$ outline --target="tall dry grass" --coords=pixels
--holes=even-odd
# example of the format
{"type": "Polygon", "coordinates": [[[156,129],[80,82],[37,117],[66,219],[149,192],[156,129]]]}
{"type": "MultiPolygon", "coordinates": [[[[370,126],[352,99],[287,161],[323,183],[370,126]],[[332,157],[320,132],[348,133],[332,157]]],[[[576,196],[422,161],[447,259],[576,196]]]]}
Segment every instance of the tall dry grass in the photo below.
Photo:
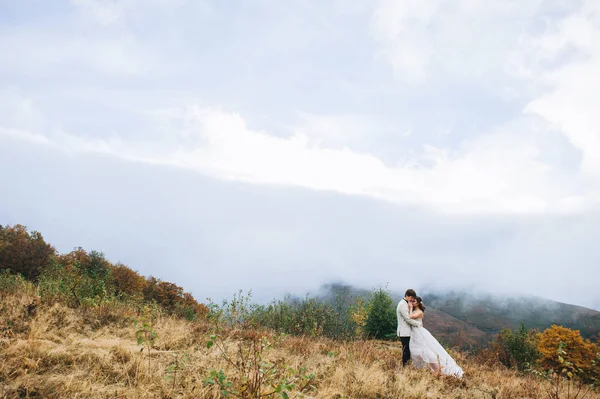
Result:
{"type": "MultiPolygon", "coordinates": [[[[225,330],[220,332],[219,346],[232,355],[234,362],[228,362],[217,347],[206,348],[213,327],[206,322],[190,322],[165,316],[159,313],[140,314],[138,310],[116,305],[86,309],[71,309],[60,304],[38,304],[34,286],[0,294],[0,398],[219,398],[221,394],[216,386],[206,386],[203,382],[212,370],[221,370],[232,379],[236,378],[235,355],[251,336],[262,336],[260,331],[225,330]],[[137,343],[134,321],[143,319],[149,322],[158,336],[149,351],[137,343]]],[[[543,381],[495,366],[480,365],[459,353],[453,354],[466,372],[462,380],[434,375],[427,371],[401,367],[399,343],[379,341],[337,342],[326,339],[288,336],[263,355],[271,362],[295,369],[305,368],[313,377],[303,396],[318,398],[545,398],[547,386],[543,381]]],[[[592,392],[586,398],[599,399],[600,394],[592,392]]]]}

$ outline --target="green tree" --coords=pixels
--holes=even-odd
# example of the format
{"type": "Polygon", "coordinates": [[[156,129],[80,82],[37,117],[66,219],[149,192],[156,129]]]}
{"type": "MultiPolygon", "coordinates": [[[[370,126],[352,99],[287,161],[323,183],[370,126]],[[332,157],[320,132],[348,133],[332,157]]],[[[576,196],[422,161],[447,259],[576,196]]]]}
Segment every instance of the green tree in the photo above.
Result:
{"type": "Polygon", "coordinates": [[[518,370],[523,371],[534,365],[539,357],[539,353],[537,348],[536,331],[528,330],[522,322],[518,330],[504,329],[500,331],[493,345],[497,346],[501,363],[508,367],[516,367],[518,370]]]}
{"type": "Polygon", "coordinates": [[[369,303],[369,307],[368,314],[365,326],[365,331],[368,337],[380,339],[385,339],[395,332],[396,324],[396,315],[391,295],[388,290],[380,287],[373,291],[369,303]]]}
{"type": "Polygon", "coordinates": [[[111,265],[101,252],[93,251],[89,253],[81,248],[77,248],[67,254],[56,256],[49,266],[44,269],[40,277],[40,290],[43,296],[52,297],[56,300],[63,300],[72,306],[77,307],[87,304],[98,303],[109,297],[114,290],[110,270],[111,265]]]}

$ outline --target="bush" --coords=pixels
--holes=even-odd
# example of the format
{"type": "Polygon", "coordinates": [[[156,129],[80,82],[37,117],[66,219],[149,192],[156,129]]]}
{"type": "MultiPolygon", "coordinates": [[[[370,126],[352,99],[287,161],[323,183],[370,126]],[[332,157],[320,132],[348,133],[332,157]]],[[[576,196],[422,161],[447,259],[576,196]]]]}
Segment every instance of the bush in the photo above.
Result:
{"type": "Polygon", "coordinates": [[[0,270],[9,270],[20,274],[31,281],[36,281],[45,267],[49,265],[56,253],[54,248],[45,242],[41,234],[34,231],[29,233],[23,225],[5,226],[0,225],[0,270]]]}
{"type": "Polygon", "coordinates": [[[597,360],[600,354],[600,348],[588,340],[584,340],[578,330],[573,330],[561,326],[553,325],[538,336],[538,350],[540,354],[540,364],[543,368],[557,371],[565,369],[565,373],[577,374],[584,379],[595,379],[600,378],[600,372],[597,360]]]}
{"type": "Polygon", "coordinates": [[[152,277],[149,278],[144,292],[144,296],[146,300],[155,301],[159,304],[166,310],[171,313],[175,311],[177,307],[183,300],[183,295],[184,293],[183,288],[173,283],[164,281],[152,277]]]}
{"type": "Polygon", "coordinates": [[[54,272],[58,272],[57,278],[66,279],[64,280],[78,307],[86,301],[95,300],[100,301],[110,295],[112,290],[112,281],[110,273],[110,264],[101,252],[92,251],[88,254],[83,248],[78,248],[68,254],[59,256],[58,261],[62,267],[55,268],[54,272]]]}
{"type": "MultiPolygon", "coordinates": [[[[323,334],[326,325],[332,323],[330,319],[334,315],[330,304],[320,301],[316,298],[308,296],[302,299],[293,299],[289,296],[286,296],[285,300],[274,301],[269,306],[252,306],[249,318],[253,324],[272,329],[280,332],[297,335],[319,336],[323,334]]],[[[248,305],[244,306],[249,309],[248,305]]]]}
{"type": "Polygon", "coordinates": [[[388,339],[394,332],[396,328],[397,318],[391,295],[387,289],[379,288],[373,291],[370,297],[368,314],[365,327],[365,331],[368,337],[379,339],[388,339]]]}
{"type": "Polygon", "coordinates": [[[531,330],[526,329],[523,322],[518,330],[504,329],[500,331],[491,344],[490,349],[497,353],[499,361],[508,368],[516,368],[521,371],[527,370],[534,365],[539,357],[539,353],[537,347],[536,336],[536,332],[531,330]]]}
{"type": "Polygon", "coordinates": [[[197,302],[192,295],[188,293],[184,293],[181,299],[177,304],[174,311],[174,314],[180,317],[182,317],[189,321],[206,318],[209,310],[207,306],[203,304],[197,302]]]}
{"type": "Polygon", "coordinates": [[[41,274],[39,280],[40,296],[47,302],[61,302],[71,307],[94,305],[99,303],[111,296],[112,286],[108,264],[100,253],[92,252],[90,257],[83,249],[77,249],[68,254],[57,257],[41,274]]]}
{"type": "Polygon", "coordinates": [[[12,272],[9,270],[0,270],[0,297],[14,294],[20,292],[28,292],[33,290],[34,286],[31,282],[29,282],[20,274],[12,272]]]}
{"type": "Polygon", "coordinates": [[[251,319],[257,325],[268,328],[279,332],[291,334],[294,329],[295,310],[293,302],[288,294],[283,300],[275,300],[267,305],[259,305],[253,308],[251,319]]]}
{"type": "Polygon", "coordinates": [[[353,298],[348,290],[339,290],[330,305],[331,309],[327,314],[328,316],[323,328],[323,334],[330,338],[347,340],[360,336],[362,332],[357,321],[361,322],[360,317],[355,317],[362,309],[363,303],[362,298],[353,298]]]}
{"type": "MultiPolygon", "coordinates": [[[[253,325],[272,329],[279,332],[296,335],[317,336],[324,336],[334,339],[351,339],[355,337],[358,325],[353,319],[353,313],[356,308],[355,303],[345,295],[338,295],[331,303],[308,295],[302,299],[292,298],[288,295],[282,300],[273,301],[268,305],[258,305],[246,306],[250,311],[249,319],[253,325]]],[[[226,310],[223,314],[227,314],[226,310]]]]}
{"type": "Polygon", "coordinates": [[[112,279],[115,290],[115,294],[120,295],[126,295],[134,297],[137,296],[143,296],[143,293],[146,286],[146,279],[137,272],[122,264],[117,264],[110,267],[112,279]]]}

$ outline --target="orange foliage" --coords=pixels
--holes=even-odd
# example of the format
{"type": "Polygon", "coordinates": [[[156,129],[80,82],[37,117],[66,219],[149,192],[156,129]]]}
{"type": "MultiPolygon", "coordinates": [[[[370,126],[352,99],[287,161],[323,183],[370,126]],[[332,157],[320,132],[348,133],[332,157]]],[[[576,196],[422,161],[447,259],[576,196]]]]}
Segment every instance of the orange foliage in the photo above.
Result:
{"type": "Polygon", "coordinates": [[[70,252],[70,253],[58,255],[57,258],[58,263],[67,269],[73,268],[84,269],[89,265],[90,261],[88,253],[84,249],[79,247],[70,252]]]}
{"type": "Polygon", "coordinates": [[[82,248],[78,247],[69,253],[57,257],[58,262],[67,269],[71,269],[75,268],[91,277],[106,277],[109,271],[112,266],[110,262],[107,261],[102,253],[95,251],[88,252],[82,248]]]}
{"type": "Polygon", "coordinates": [[[49,265],[56,252],[54,248],[45,242],[42,236],[39,232],[28,232],[25,226],[20,225],[10,226],[4,226],[0,225],[0,270],[7,269],[21,274],[29,280],[33,281],[37,280],[43,269],[49,265]]]}
{"type": "Polygon", "coordinates": [[[197,302],[191,294],[184,292],[183,288],[173,283],[151,277],[147,279],[124,264],[113,265],[105,258],[103,253],[95,251],[86,252],[81,246],[66,254],[57,254],[55,248],[45,242],[41,234],[35,231],[30,233],[24,225],[8,226],[0,225],[0,271],[5,269],[21,274],[29,280],[36,281],[44,273],[65,285],[67,294],[77,306],[81,305],[83,299],[123,293],[133,296],[142,296],[146,300],[155,301],[170,313],[190,317],[190,312],[196,317],[204,318],[209,309],[204,305],[197,302]]]}
{"type": "Polygon", "coordinates": [[[190,293],[184,293],[183,288],[173,283],[164,281],[151,276],[147,279],[143,297],[147,300],[151,300],[155,301],[170,313],[180,314],[185,313],[186,309],[191,311],[198,317],[204,317],[208,312],[208,308],[204,305],[197,302],[190,293]]]}
{"type": "Polygon", "coordinates": [[[198,318],[205,318],[208,313],[209,309],[206,305],[197,302],[193,296],[189,293],[184,293],[183,298],[183,303],[184,307],[188,307],[192,309],[198,318]]]}
{"type": "Polygon", "coordinates": [[[573,330],[560,326],[554,325],[538,335],[538,350],[541,356],[540,362],[543,367],[549,369],[558,370],[565,368],[571,371],[575,371],[580,368],[587,372],[592,372],[593,362],[600,352],[600,348],[588,340],[584,340],[581,336],[579,330],[573,330]],[[560,361],[558,350],[561,342],[565,344],[564,349],[566,353],[562,355],[564,362],[569,362],[573,365],[566,365],[560,361]]]}
{"type": "Polygon", "coordinates": [[[146,279],[137,272],[122,264],[119,264],[111,266],[111,273],[115,287],[118,292],[127,294],[133,296],[141,296],[146,286],[146,279]]]}
{"type": "Polygon", "coordinates": [[[149,277],[147,280],[147,284],[144,290],[144,297],[148,300],[153,300],[162,306],[167,310],[171,312],[176,309],[176,305],[182,301],[183,297],[183,288],[173,283],[163,281],[154,277],[149,277]]]}

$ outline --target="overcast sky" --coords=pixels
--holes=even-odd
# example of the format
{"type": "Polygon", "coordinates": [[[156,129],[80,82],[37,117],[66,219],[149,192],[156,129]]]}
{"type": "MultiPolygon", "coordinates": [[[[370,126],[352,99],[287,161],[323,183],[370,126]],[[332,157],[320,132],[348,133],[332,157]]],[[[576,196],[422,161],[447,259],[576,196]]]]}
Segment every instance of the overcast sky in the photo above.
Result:
{"type": "Polygon", "coordinates": [[[77,246],[103,251],[111,261],[121,261],[144,274],[175,282],[199,298],[226,298],[239,289],[251,289],[260,301],[289,292],[300,294],[330,281],[342,281],[366,288],[388,283],[391,289],[418,288],[423,294],[441,288],[532,294],[600,310],[600,1],[563,0],[342,0],[71,0],[0,0],[0,224],[23,224],[40,232],[63,253],[77,246]]]}

